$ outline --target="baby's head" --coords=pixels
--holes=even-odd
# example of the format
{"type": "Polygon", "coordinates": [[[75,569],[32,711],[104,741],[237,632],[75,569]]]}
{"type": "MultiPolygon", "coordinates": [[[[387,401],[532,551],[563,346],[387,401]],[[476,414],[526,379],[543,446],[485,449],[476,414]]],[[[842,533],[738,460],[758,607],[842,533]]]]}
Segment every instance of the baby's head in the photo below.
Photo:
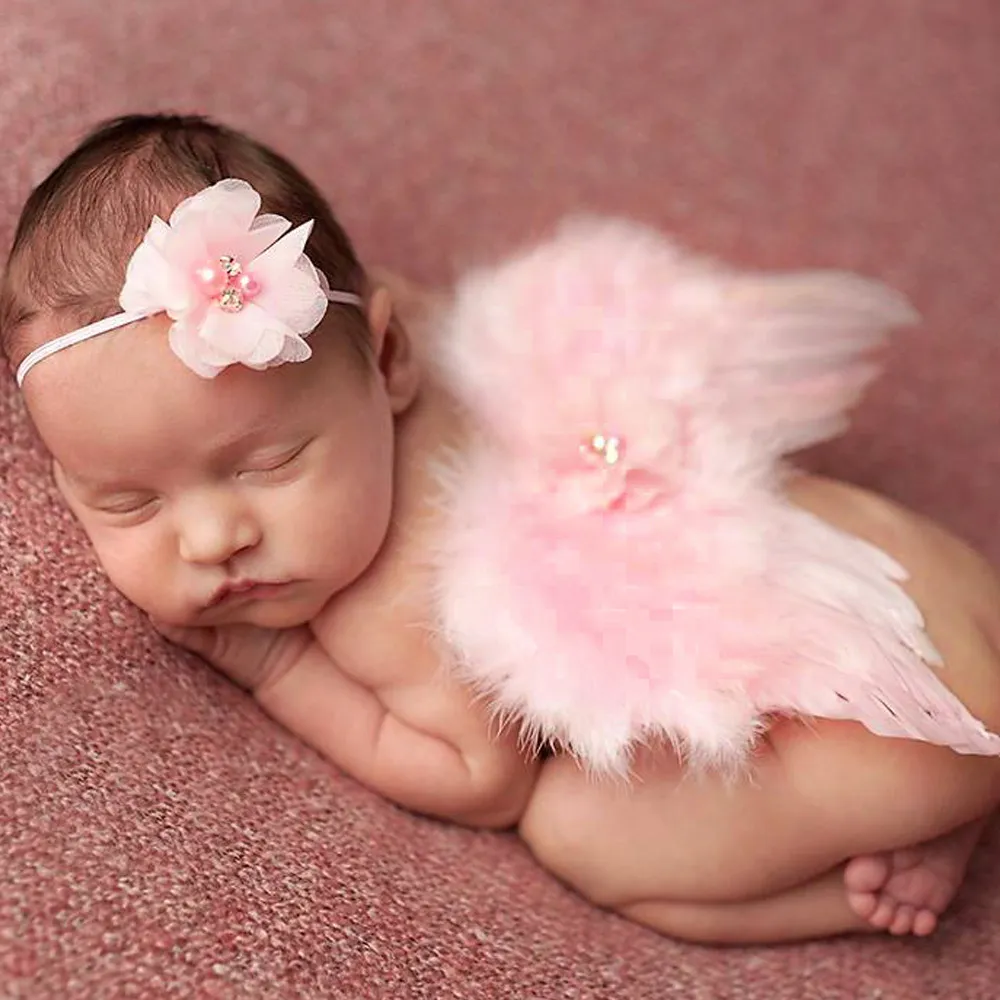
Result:
{"type": "Polygon", "coordinates": [[[85,529],[111,581],[135,604],[167,624],[203,625],[243,622],[282,627],[305,622],[371,564],[385,539],[391,515],[395,417],[410,406],[418,377],[404,331],[392,318],[388,293],[370,287],[352,246],[321,195],[292,164],[245,136],[196,117],[134,116],[100,127],[31,194],[22,214],[0,291],[0,348],[22,381],[26,405],[52,457],[58,487],[85,529]],[[113,329],[82,339],[75,332],[107,318],[113,329]],[[166,220],[188,198],[186,213],[151,228],[155,216],[166,220]],[[53,341],[66,334],[72,345],[52,351],[53,341]],[[262,216],[247,235],[258,197],[262,216]]]}

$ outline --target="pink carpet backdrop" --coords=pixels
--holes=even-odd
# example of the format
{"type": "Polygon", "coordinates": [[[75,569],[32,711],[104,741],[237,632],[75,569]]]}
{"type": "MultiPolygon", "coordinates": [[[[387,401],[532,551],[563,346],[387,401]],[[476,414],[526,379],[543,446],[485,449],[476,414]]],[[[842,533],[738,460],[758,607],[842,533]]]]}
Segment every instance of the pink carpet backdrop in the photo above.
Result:
{"type": "MultiPolygon", "coordinates": [[[[892,351],[892,372],[863,407],[853,434],[815,457],[822,467],[881,488],[946,522],[1000,559],[1000,343],[995,290],[1000,258],[1000,12],[991,0],[699,0],[635,0],[616,6],[584,0],[356,0],[164,1],[159,3],[5,0],[0,15],[0,240],[9,243],[18,204],[93,120],[137,109],[203,110],[259,134],[299,161],[329,195],[366,257],[435,283],[538,234],[568,211],[625,213],[672,229],[698,249],[764,267],[840,266],[879,276],[909,292],[926,320],[892,351]]],[[[675,944],[593,910],[537,872],[513,838],[471,834],[401,814],[342,777],[262,717],[248,700],[195,662],[167,649],[103,582],[78,530],[59,508],[18,399],[7,382],[0,406],[0,998],[368,998],[743,998],[753,1000],[993,999],[1000,951],[1000,841],[992,836],[951,919],[931,942],[841,941],[783,949],[718,952],[675,944]]]]}

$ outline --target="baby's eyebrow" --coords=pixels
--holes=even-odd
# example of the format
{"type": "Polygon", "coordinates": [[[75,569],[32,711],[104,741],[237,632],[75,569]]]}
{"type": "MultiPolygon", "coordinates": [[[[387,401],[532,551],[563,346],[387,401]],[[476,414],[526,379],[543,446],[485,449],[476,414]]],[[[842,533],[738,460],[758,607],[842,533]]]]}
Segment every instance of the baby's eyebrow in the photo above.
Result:
{"type": "Polygon", "coordinates": [[[205,454],[205,460],[210,464],[218,464],[224,466],[238,462],[260,451],[283,448],[293,443],[300,435],[295,429],[272,426],[252,429],[226,440],[215,442],[205,454]]]}
{"type": "Polygon", "coordinates": [[[133,469],[126,473],[115,472],[105,476],[95,476],[84,470],[69,469],[64,464],[53,461],[53,472],[63,478],[67,484],[76,491],[92,494],[127,493],[134,493],[143,491],[141,483],[143,476],[142,471],[133,469]]]}
{"type": "Polygon", "coordinates": [[[96,482],[88,478],[69,469],[63,464],[57,460],[53,459],[51,468],[53,476],[62,479],[70,485],[74,487],[80,487],[88,489],[94,489],[96,482]]]}
{"type": "Polygon", "coordinates": [[[210,450],[212,454],[222,455],[243,451],[281,439],[295,436],[300,430],[296,427],[282,424],[275,420],[272,413],[249,424],[242,424],[236,427],[230,433],[218,435],[211,443],[210,450]]]}

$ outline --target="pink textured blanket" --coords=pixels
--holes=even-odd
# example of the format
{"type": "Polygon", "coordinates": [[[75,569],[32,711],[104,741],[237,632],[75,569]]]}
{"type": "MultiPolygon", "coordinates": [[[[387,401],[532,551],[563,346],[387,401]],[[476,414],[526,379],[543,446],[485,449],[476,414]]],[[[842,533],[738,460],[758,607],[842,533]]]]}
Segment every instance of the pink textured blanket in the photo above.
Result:
{"type": "MultiPolygon", "coordinates": [[[[0,36],[0,239],[7,245],[19,203],[86,125],[105,115],[155,107],[206,111],[263,136],[304,165],[329,195],[366,256],[425,280],[447,281],[459,267],[504,251],[575,208],[639,216],[709,253],[766,267],[837,266],[879,276],[908,293],[927,320],[890,359],[895,368],[860,413],[858,429],[817,461],[936,515],[999,558],[1000,424],[996,283],[1000,268],[1000,48],[993,0],[763,0],[637,0],[616,6],[568,0],[431,0],[409,5],[380,0],[136,3],[4,0],[0,36]]],[[[0,998],[115,998],[545,998],[812,1000],[992,999],[1000,956],[1000,844],[994,834],[979,856],[952,918],[932,941],[848,940],[783,949],[719,952],[679,945],[591,909],[538,872],[513,838],[473,834],[404,815],[342,777],[266,720],[242,694],[164,645],[103,582],[79,531],[59,506],[11,383],[0,396],[0,998]]]]}

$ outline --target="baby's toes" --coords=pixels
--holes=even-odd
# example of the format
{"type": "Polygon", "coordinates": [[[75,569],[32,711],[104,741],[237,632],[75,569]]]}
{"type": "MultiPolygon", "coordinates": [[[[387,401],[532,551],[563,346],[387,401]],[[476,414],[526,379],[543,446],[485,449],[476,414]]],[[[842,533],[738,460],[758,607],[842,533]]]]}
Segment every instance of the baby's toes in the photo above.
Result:
{"type": "Polygon", "coordinates": [[[876,909],[879,904],[879,897],[875,892],[865,891],[848,891],[846,895],[849,906],[856,915],[866,920],[870,920],[876,909]]]}
{"type": "Polygon", "coordinates": [[[885,853],[860,856],[852,859],[847,864],[844,871],[844,884],[849,894],[874,894],[884,886],[893,870],[891,855],[885,853]]]}
{"type": "Polygon", "coordinates": [[[889,930],[896,917],[899,904],[893,898],[882,895],[877,897],[876,905],[871,915],[867,918],[872,926],[882,930],[889,930]]]}
{"type": "Polygon", "coordinates": [[[938,916],[932,909],[919,909],[914,918],[912,932],[915,936],[922,937],[932,935],[938,926],[938,916]]]}
{"type": "Polygon", "coordinates": [[[913,931],[916,914],[915,907],[905,904],[900,904],[896,906],[895,915],[888,927],[889,933],[895,936],[900,936],[909,934],[913,931]]]}

